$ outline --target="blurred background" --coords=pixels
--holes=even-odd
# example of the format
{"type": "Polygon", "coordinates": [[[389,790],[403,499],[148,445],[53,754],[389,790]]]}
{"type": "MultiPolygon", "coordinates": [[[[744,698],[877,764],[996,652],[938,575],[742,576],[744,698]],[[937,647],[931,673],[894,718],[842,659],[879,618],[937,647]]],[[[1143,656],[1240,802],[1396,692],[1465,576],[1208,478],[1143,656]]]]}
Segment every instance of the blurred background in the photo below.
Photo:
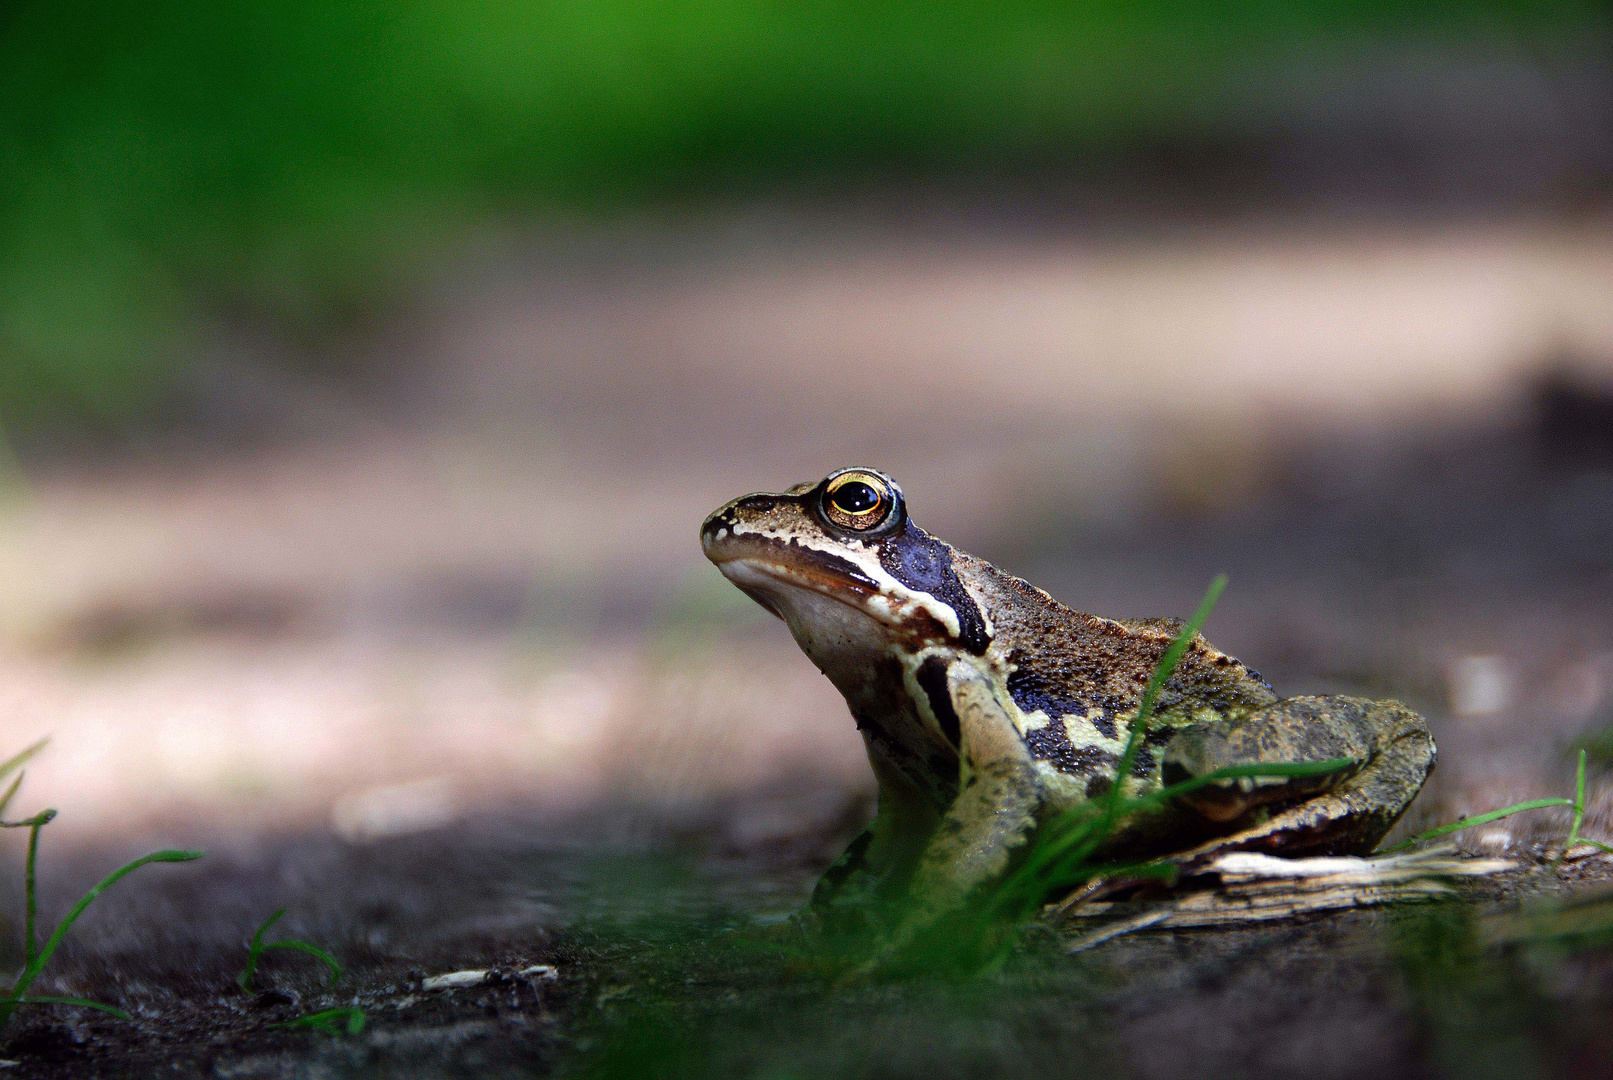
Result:
{"type": "MultiPolygon", "coordinates": [[[[1208,635],[1289,692],[1349,691],[1405,697],[1435,721],[1442,771],[1416,813],[1435,818],[1566,790],[1566,751],[1613,720],[1613,17],[1595,2],[915,3],[266,1],[246,7],[163,0],[137,6],[15,0],[0,16],[0,753],[52,736],[28,789],[61,810],[60,834],[328,829],[348,844],[439,827],[495,807],[685,806],[738,796],[751,808],[723,825],[746,843],[839,821],[872,787],[845,707],[772,619],[729,587],[698,553],[696,526],[719,503],[861,462],[895,474],[924,527],[1045,587],[1073,607],[1114,616],[1187,614],[1217,570],[1233,579],[1208,635]]],[[[1516,818],[1467,842],[1500,849],[1521,841],[1516,818]]]]}

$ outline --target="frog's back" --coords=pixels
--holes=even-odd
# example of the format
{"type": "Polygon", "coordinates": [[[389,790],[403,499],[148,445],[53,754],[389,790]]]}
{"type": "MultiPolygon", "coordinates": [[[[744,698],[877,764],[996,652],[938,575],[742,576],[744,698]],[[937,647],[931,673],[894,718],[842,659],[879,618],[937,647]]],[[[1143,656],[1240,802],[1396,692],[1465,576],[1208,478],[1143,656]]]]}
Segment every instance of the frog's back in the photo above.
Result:
{"type": "MultiPolygon", "coordinates": [[[[1037,761],[1068,778],[1069,793],[1091,795],[1108,788],[1145,689],[1159,661],[1184,624],[1176,619],[1115,620],[1074,611],[1030,584],[974,557],[957,553],[993,620],[993,655],[1007,672],[1006,687],[1019,712],[1024,737],[1037,761]]],[[[1180,728],[1244,715],[1276,702],[1276,695],[1259,674],[1196,636],[1156,701],[1156,719],[1133,773],[1147,787],[1158,783],[1160,754],[1165,742],[1180,728]]]]}

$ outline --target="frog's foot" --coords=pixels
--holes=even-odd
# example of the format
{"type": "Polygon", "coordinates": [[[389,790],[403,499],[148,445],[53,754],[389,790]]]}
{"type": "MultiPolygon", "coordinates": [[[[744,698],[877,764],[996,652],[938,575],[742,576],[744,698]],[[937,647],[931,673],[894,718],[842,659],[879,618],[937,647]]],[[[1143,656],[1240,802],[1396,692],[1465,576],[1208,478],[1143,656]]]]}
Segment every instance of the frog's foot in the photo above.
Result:
{"type": "Polygon", "coordinates": [[[835,936],[851,936],[879,932],[887,920],[881,917],[889,903],[883,894],[888,891],[887,874],[879,873],[869,856],[876,839],[876,829],[872,825],[857,836],[837,860],[821,876],[806,907],[797,915],[796,922],[804,930],[835,936]]]}
{"type": "Polygon", "coordinates": [[[1227,766],[1263,763],[1310,763],[1346,759],[1339,769],[1320,776],[1229,779],[1208,785],[1182,797],[1181,802],[1211,823],[1236,830],[1169,859],[1187,871],[1206,865],[1221,854],[1241,850],[1287,855],[1367,854],[1378,844],[1420,790],[1435,761],[1435,747],[1425,721],[1402,703],[1343,697],[1297,697],[1284,700],[1239,720],[1184,732],[1168,743],[1164,758],[1165,782],[1174,783],[1227,766]]]}
{"type": "Polygon", "coordinates": [[[843,894],[858,892],[869,874],[868,851],[874,839],[874,830],[870,827],[864,829],[848,846],[844,852],[826,870],[815,885],[810,902],[813,908],[826,908],[832,906],[837,898],[843,894]]]}

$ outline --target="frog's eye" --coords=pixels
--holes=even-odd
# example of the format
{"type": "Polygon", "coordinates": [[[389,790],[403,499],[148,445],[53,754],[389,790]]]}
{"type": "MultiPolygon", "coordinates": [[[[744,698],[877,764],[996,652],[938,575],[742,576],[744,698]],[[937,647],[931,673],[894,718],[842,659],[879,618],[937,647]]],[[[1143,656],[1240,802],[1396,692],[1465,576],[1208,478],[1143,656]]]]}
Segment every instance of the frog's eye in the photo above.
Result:
{"type": "Polygon", "coordinates": [[[854,531],[865,531],[875,528],[888,519],[896,504],[896,498],[889,484],[879,476],[866,472],[852,470],[830,477],[825,487],[822,502],[824,516],[835,525],[854,531]]]}

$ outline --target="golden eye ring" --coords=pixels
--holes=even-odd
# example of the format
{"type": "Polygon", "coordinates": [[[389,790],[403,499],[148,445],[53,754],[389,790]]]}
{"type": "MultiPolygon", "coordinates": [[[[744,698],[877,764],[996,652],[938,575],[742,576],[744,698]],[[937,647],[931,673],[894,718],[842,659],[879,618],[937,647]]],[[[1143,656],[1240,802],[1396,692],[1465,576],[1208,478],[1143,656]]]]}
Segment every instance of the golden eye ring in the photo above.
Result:
{"type": "Polygon", "coordinates": [[[839,527],[856,532],[865,532],[876,528],[888,519],[896,505],[896,497],[889,484],[880,476],[859,470],[849,470],[833,476],[826,482],[821,503],[823,514],[828,521],[839,527]]]}

